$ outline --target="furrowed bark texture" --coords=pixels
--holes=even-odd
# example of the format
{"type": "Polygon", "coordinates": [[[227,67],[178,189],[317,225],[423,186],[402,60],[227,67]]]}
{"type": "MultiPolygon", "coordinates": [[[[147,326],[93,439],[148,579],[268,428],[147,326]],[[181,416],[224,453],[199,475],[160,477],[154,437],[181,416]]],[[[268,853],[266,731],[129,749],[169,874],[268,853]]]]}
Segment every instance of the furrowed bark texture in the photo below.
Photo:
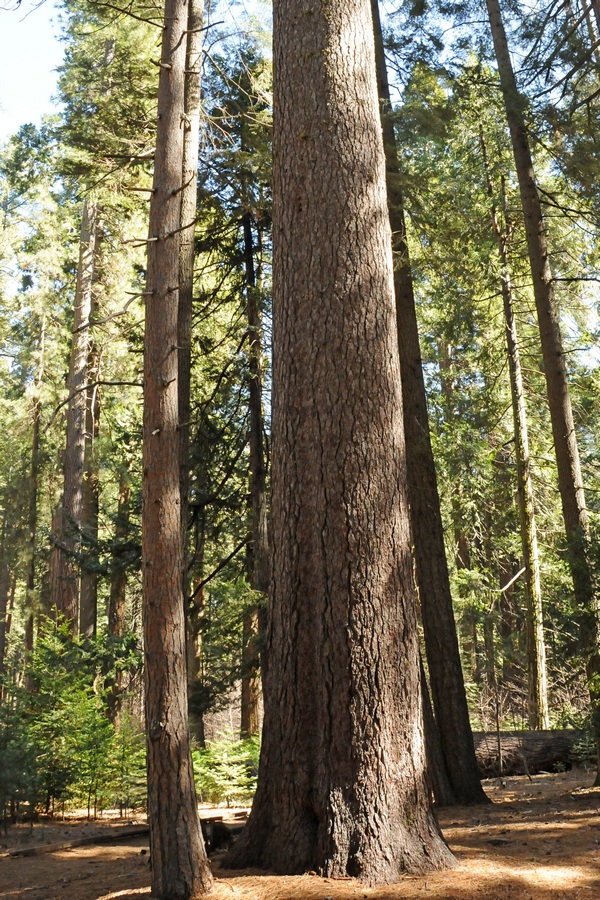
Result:
{"type": "Polygon", "coordinates": [[[56,576],[50,605],[63,615],[76,634],[78,627],[79,605],[79,565],[76,557],[81,543],[87,395],[86,385],[88,359],[89,321],[91,309],[96,235],[96,205],[86,200],[83,209],[78,270],[73,323],[73,332],[68,383],[69,401],[67,409],[66,444],[64,455],[64,482],[63,499],[58,520],[58,533],[54,535],[58,546],[56,576]]]}
{"type": "Polygon", "coordinates": [[[600,785],[600,654],[598,649],[600,614],[586,552],[589,538],[589,528],[577,440],[569,392],[565,359],[554,293],[554,284],[550,267],[547,240],[522,104],[513,70],[500,8],[498,0],[486,0],[519,184],[532,277],[557,465],[559,487],[575,596],[580,612],[582,648],[587,658],[587,675],[599,756],[599,765],[596,781],[600,785]]]}
{"type": "Polygon", "coordinates": [[[408,533],[400,384],[393,293],[391,249],[369,0],[277,0],[274,9],[274,194],[273,575],[267,644],[268,664],[259,784],[250,820],[224,865],[255,863],[285,874],[315,870],[329,876],[352,875],[369,884],[396,882],[403,871],[421,872],[453,865],[433,816],[426,783],[415,604],[408,533]]]}
{"type": "Polygon", "coordinates": [[[402,389],[410,518],[416,578],[421,608],[432,700],[446,767],[456,801],[463,804],[488,802],[479,778],[471,729],[452,602],[436,473],[431,441],[411,269],[407,246],[403,202],[399,185],[399,164],[393,124],[389,116],[391,104],[379,10],[378,0],[370,0],[374,25],[378,89],[381,107],[389,210],[394,256],[394,283],[402,389]]]}
{"type": "Polygon", "coordinates": [[[187,900],[205,895],[213,884],[207,861],[198,818],[188,735],[185,627],[182,562],[182,537],[180,515],[180,440],[178,428],[178,360],[177,347],[180,219],[183,145],[184,78],[188,8],[184,0],[167,0],[165,12],[158,99],[158,125],[149,233],[144,373],[145,394],[143,448],[143,521],[142,534],[148,795],[153,895],[164,900],[187,900]]]}

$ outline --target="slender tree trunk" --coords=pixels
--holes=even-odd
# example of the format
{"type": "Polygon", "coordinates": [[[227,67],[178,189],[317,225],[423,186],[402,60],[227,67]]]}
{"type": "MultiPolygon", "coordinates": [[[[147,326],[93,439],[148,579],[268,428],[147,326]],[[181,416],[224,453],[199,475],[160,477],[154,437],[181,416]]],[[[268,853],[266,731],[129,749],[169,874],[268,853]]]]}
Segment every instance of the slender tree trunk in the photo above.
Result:
{"type": "MultiPolygon", "coordinates": [[[[191,388],[191,344],[193,303],[195,222],[197,213],[197,183],[201,105],[201,73],[202,31],[204,8],[204,0],[189,0],[186,53],[186,75],[184,91],[185,118],[184,122],[180,224],[179,271],[178,338],[178,395],[179,413],[181,522],[183,557],[183,593],[186,612],[186,657],[189,665],[194,656],[195,646],[194,626],[190,595],[188,558],[189,538],[188,525],[189,513],[191,388]]],[[[188,686],[193,681],[193,674],[188,671],[188,686]]]]}
{"type": "Polygon", "coordinates": [[[64,456],[64,484],[62,504],[57,522],[58,528],[54,535],[56,550],[56,566],[51,605],[69,624],[73,632],[77,633],[79,613],[79,564],[76,558],[80,548],[81,540],[87,397],[86,385],[88,358],[89,323],[91,309],[96,231],[96,206],[94,202],[85,200],[83,210],[79,260],[73,324],[72,346],[68,380],[69,400],[67,410],[66,445],[64,456]]]}
{"type": "Polygon", "coordinates": [[[462,804],[486,802],[487,798],[481,786],[470,724],[453,609],[434,459],[431,444],[425,387],[402,198],[399,183],[400,172],[393,124],[390,117],[391,107],[378,0],[371,0],[375,37],[375,49],[385,151],[388,200],[395,258],[394,281],[406,443],[406,457],[411,529],[417,586],[421,607],[432,699],[449,776],[457,802],[462,804]]]}
{"type": "Polygon", "coordinates": [[[528,717],[530,729],[549,729],[545,643],[543,628],[543,614],[540,571],[528,437],[528,429],[516,323],[514,313],[510,272],[508,257],[508,242],[510,238],[510,226],[507,221],[505,231],[501,228],[493,198],[493,187],[483,130],[480,130],[480,138],[486,175],[487,188],[491,203],[491,218],[501,263],[501,287],[503,303],[515,438],[515,451],[517,474],[517,491],[520,521],[521,541],[526,572],[526,626],[528,677],[528,717]]]}
{"type": "Polygon", "coordinates": [[[258,787],[249,822],[224,865],[263,865],[285,874],[315,870],[327,876],[353,875],[368,884],[396,882],[402,871],[421,872],[452,865],[452,856],[440,836],[430,805],[424,748],[416,614],[409,543],[400,382],[393,291],[392,263],[369,0],[277,0],[274,7],[274,282],[272,530],[274,554],[267,648],[269,662],[265,687],[265,715],[258,787]]]}
{"type": "MultiPolygon", "coordinates": [[[[264,446],[264,428],[262,398],[262,318],[260,304],[260,294],[257,290],[251,212],[247,209],[242,217],[245,269],[246,307],[248,330],[248,381],[250,425],[249,441],[250,445],[250,507],[251,521],[248,563],[250,582],[254,590],[267,595],[270,577],[269,564],[268,518],[266,484],[266,468],[264,446]]],[[[242,686],[241,709],[241,735],[246,738],[259,732],[260,679],[259,674],[259,615],[257,607],[247,609],[243,624],[242,686]]]]}
{"type": "MultiPolygon", "coordinates": [[[[187,654],[188,695],[192,697],[203,676],[202,653],[202,625],[205,607],[205,591],[202,582],[204,571],[205,530],[203,519],[196,520],[194,558],[194,568],[197,579],[196,587],[190,599],[187,622],[188,633],[187,654]]],[[[201,748],[205,746],[204,711],[193,704],[190,713],[190,734],[201,748]]]]}
{"type": "Polygon", "coordinates": [[[185,619],[180,473],[181,443],[179,426],[178,351],[179,255],[183,158],[184,91],[188,10],[185,0],[166,0],[159,75],[158,122],[149,230],[144,371],[142,574],[144,599],[144,627],[148,792],[153,894],[162,900],[190,900],[207,894],[213,885],[204,847],[197,809],[188,733],[185,619]]]}
{"type": "MultiPolygon", "coordinates": [[[[204,0],[189,0],[186,54],[185,104],[180,225],[178,328],[178,394],[179,410],[181,509],[182,529],[185,550],[188,542],[189,439],[191,408],[190,394],[191,376],[191,348],[193,293],[195,224],[197,212],[197,181],[201,103],[201,79],[202,29],[204,10],[204,0]]],[[[187,575],[185,579],[185,595],[190,594],[187,575]]]]}
{"type": "Polygon", "coordinates": [[[110,635],[120,637],[124,636],[126,625],[126,598],[127,572],[123,557],[125,553],[127,542],[129,538],[131,487],[128,467],[124,465],[121,469],[119,475],[119,487],[117,516],[115,526],[114,547],[108,608],[108,630],[110,635]]]}
{"type": "MultiPolygon", "coordinates": [[[[95,383],[87,392],[86,425],[86,434],[82,510],[82,537],[85,544],[85,562],[81,572],[80,615],[80,634],[88,638],[95,638],[97,626],[98,598],[98,562],[99,500],[99,478],[96,446],[100,427],[100,405],[98,387],[95,383]]],[[[93,382],[98,381],[100,364],[97,344],[91,342],[88,364],[88,377],[93,382]]]]}
{"type": "Polygon", "coordinates": [[[499,605],[499,632],[502,643],[502,683],[511,691],[511,684],[519,679],[515,664],[517,634],[516,636],[517,624],[516,614],[517,602],[515,595],[515,577],[518,573],[519,567],[512,558],[505,558],[500,560],[499,569],[499,586],[501,590],[499,605]]]}
{"type": "MultiPolygon", "coordinates": [[[[126,546],[129,537],[131,488],[128,467],[123,465],[119,474],[118,510],[116,519],[108,609],[108,634],[118,639],[126,633],[126,601],[127,571],[125,563],[126,546]]],[[[122,672],[118,671],[110,687],[108,702],[109,715],[112,722],[116,722],[120,714],[122,694],[122,672]]]]}
{"type": "Polygon", "coordinates": [[[436,805],[441,807],[456,805],[457,801],[448,775],[446,763],[442,750],[441,738],[433,710],[425,671],[421,661],[421,680],[423,704],[424,731],[428,774],[436,805]]]}
{"type": "MultiPolygon", "coordinates": [[[[34,382],[32,398],[32,423],[31,456],[29,482],[28,539],[25,604],[26,619],[25,634],[25,654],[26,662],[31,659],[34,643],[34,623],[36,614],[39,610],[39,604],[36,600],[35,591],[37,522],[40,435],[41,415],[41,387],[44,375],[44,364],[46,321],[45,312],[42,312],[40,327],[38,349],[38,364],[34,382]]],[[[31,683],[27,685],[28,689],[32,687],[31,683]]]]}
{"type": "Polygon", "coordinates": [[[6,670],[5,660],[6,652],[7,623],[8,603],[10,579],[10,570],[7,557],[7,512],[5,508],[2,524],[2,529],[0,547],[0,700],[2,699],[4,679],[6,670]]]}
{"type": "Polygon", "coordinates": [[[600,655],[598,649],[599,611],[586,551],[589,537],[589,530],[577,440],[568,387],[568,380],[554,292],[554,284],[550,267],[546,234],[524,116],[522,98],[518,91],[507,43],[506,35],[498,0],[486,0],[518,178],[541,342],[544,369],[558,472],[559,487],[575,597],[581,613],[582,647],[587,658],[587,675],[599,754],[597,781],[600,785],[600,655]]]}

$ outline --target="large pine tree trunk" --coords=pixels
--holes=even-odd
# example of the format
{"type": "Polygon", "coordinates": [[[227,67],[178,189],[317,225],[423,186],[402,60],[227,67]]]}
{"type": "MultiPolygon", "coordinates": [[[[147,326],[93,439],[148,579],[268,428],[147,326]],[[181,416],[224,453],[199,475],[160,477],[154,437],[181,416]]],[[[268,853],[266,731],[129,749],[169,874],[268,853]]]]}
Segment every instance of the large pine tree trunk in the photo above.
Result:
{"type": "Polygon", "coordinates": [[[75,634],[78,628],[79,606],[79,564],[77,558],[81,543],[87,396],[86,384],[88,359],[89,322],[91,310],[96,232],[96,204],[86,199],[83,209],[79,260],[75,300],[71,354],[68,381],[69,400],[67,410],[66,445],[64,456],[64,485],[62,502],[57,519],[57,530],[54,535],[56,567],[52,586],[51,607],[63,616],[75,634]]]}
{"type": "Polygon", "coordinates": [[[258,788],[249,822],[224,865],[258,864],[286,874],[314,870],[329,876],[353,875],[369,884],[396,882],[403,871],[422,872],[453,864],[432,813],[426,781],[416,617],[408,528],[400,381],[395,320],[391,248],[369,0],[278,0],[274,7],[274,312],[272,506],[273,574],[267,643],[268,669],[265,684],[265,716],[258,788]]]}
{"type": "Polygon", "coordinates": [[[587,658],[588,685],[597,729],[596,738],[599,750],[599,766],[596,783],[600,783],[600,658],[598,648],[599,626],[599,612],[586,551],[589,535],[588,521],[576,434],[568,387],[568,380],[557,311],[544,222],[538,193],[521,98],[517,87],[498,0],[486,0],[519,184],[538,321],[557,467],[559,487],[568,548],[568,554],[576,600],[580,610],[582,646],[587,658]]]}
{"type": "Polygon", "coordinates": [[[545,643],[544,636],[540,569],[530,463],[527,419],[517,331],[514,313],[508,251],[509,234],[501,228],[493,198],[493,189],[484,136],[482,129],[480,136],[486,174],[488,194],[491,201],[491,218],[501,263],[501,282],[514,427],[517,476],[517,493],[520,521],[521,542],[525,567],[527,608],[526,613],[527,664],[528,672],[528,717],[530,727],[534,729],[549,729],[549,721],[545,643]]]}
{"type": "Polygon", "coordinates": [[[375,50],[386,162],[388,201],[395,259],[394,279],[406,447],[407,478],[410,510],[410,520],[417,585],[421,608],[432,699],[446,766],[456,801],[463,804],[487,802],[487,798],[481,786],[473,744],[453,609],[434,459],[432,451],[411,269],[409,260],[402,198],[399,185],[399,164],[393,124],[390,118],[391,104],[379,10],[378,0],[371,0],[375,37],[375,50]]]}
{"type": "Polygon", "coordinates": [[[178,358],[179,248],[183,153],[184,89],[188,11],[186,0],[166,0],[160,64],[157,135],[149,230],[144,375],[142,573],[144,599],[144,632],[148,793],[153,895],[164,900],[185,900],[202,896],[212,888],[212,878],[205,853],[198,815],[188,733],[185,617],[183,587],[183,549],[180,500],[180,469],[181,447],[179,427],[178,358]]]}

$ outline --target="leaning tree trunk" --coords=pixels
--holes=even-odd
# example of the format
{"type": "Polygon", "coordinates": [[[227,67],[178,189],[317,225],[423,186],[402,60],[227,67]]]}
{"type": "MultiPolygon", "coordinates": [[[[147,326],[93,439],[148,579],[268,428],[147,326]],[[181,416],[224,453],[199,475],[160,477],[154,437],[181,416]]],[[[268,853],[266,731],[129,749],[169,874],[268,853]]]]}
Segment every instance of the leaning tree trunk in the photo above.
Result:
{"type": "Polygon", "coordinates": [[[79,608],[79,566],[77,558],[81,542],[87,396],[86,386],[88,358],[89,321],[91,311],[96,231],[96,206],[94,202],[86,200],[84,204],[81,230],[80,251],[75,299],[71,356],[67,385],[69,394],[67,411],[66,444],[64,456],[64,485],[62,502],[57,519],[58,530],[54,535],[56,554],[56,568],[52,586],[51,607],[66,620],[73,632],[77,633],[79,608]]]}
{"type": "Polygon", "coordinates": [[[587,677],[596,732],[599,761],[596,783],[600,785],[600,656],[598,646],[600,614],[587,555],[589,529],[576,434],[568,387],[568,380],[557,311],[545,229],[524,116],[522,99],[517,87],[498,0],[486,0],[518,178],[540,335],[548,399],[557,464],[559,488],[568,547],[568,554],[576,601],[580,610],[582,647],[587,659],[587,677]]]}
{"type": "Polygon", "coordinates": [[[507,221],[504,231],[500,225],[493,197],[493,187],[483,130],[480,130],[480,139],[486,175],[487,189],[491,204],[491,220],[501,262],[501,282],[514,427],[517,476],[517,493],[520,521],[521,542],[525,567],[526,591],[526,647],[528,678],[528,718],[530,727],[536,729],[549,729],[546,660],[540,571],[528,437],[528,429],[518,339],[513,304],[512,289],[508,255],[508,242],[510,238],[510,227],[507,221]]]}
{"type": "Polygon", "coordinates": [[[425,670],[421,660],[421,685],[423,704],[423,718],[427,768],[430,785],[433,792],[436,805],[440,807],[456,805],[457,801],[449,778],[445,759],[442,750],[442,745],[438,727],[434,714],[425,670]]]}
{"type": "Polygon", "coordinates": [[[415,571],[423,624],[432,700],[446,766],[456,801],[463,804],[488,802],[479,778],[472,736],[454,616],[435,467],[430,437],[429,424],[411,269],[408,252],[403,204],[399,183],[400,172],[393,124],[390,117],[391,107],[378,0],[371,0],[375,37],[375,50],[386,162],[388,202],[395,258],[394,280],[406,446],[407,477],[415,571]]]}
{"type": "Polygon", "coordinates": [[[149,226],[144,373],[142,564],[144,604],[145,695],[147,743],[148,809],[152,863],[152,890],[155,897],[171,900],[200,897],[211,889],[212,877],[204,848],[197,809],[188,731],[185,616],[183,588],[183,549],[180,501],[180,446],[178,388],[178,348],[179,256],[183,152],[184,91],[188,8],[185,0],[166,0],[159,75],[157,139],[149,226]]]}
{"type": "Polygon", "coordinates": [[[430,806],[423,739],[417,628],[408,527],[401,393],[394,306],[392,262],[369,0],[277,0],[274,7],[274,235],[273,284],[274,308],[272,502],[273,574],[267,643],[268,667],[265,688],[265,715],[258,787],[249,822],[224,864],[238,867],[254,864],[291,874],[314,870],[331,877],[354,876],[369,884],[397,882],[401,871],[419,872],[451,866],[453,859],[440,834],[430,806]]]}

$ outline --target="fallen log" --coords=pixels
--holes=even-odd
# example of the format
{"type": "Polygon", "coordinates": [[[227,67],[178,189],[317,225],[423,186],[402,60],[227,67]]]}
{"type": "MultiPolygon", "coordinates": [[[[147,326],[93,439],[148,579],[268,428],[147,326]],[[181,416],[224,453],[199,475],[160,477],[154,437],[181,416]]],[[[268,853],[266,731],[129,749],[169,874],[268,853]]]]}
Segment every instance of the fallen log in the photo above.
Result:
{"type": "Polygon", "coordinates": [[[149,834],[149,826],[144,824],[139,826],[126,826],[109,830],[93,835],[88,835],[60,842],[13,849],[6,852],[2,856],[11,858],[36,856],[41,854],[50,853],[92,844],[116,842],[124,838],[143,836],[149,834]]]}
{"type": "Polygon", "coordinates": [[[531,775],[543,772],[559,772],[572,767],[577,761],[574,757],[574,744],[585,741],[585,732],[573,729],[568,730],[499,732],[474,732],[473,736],[480,777],[485,778],[506,775],[531,775]]]}

